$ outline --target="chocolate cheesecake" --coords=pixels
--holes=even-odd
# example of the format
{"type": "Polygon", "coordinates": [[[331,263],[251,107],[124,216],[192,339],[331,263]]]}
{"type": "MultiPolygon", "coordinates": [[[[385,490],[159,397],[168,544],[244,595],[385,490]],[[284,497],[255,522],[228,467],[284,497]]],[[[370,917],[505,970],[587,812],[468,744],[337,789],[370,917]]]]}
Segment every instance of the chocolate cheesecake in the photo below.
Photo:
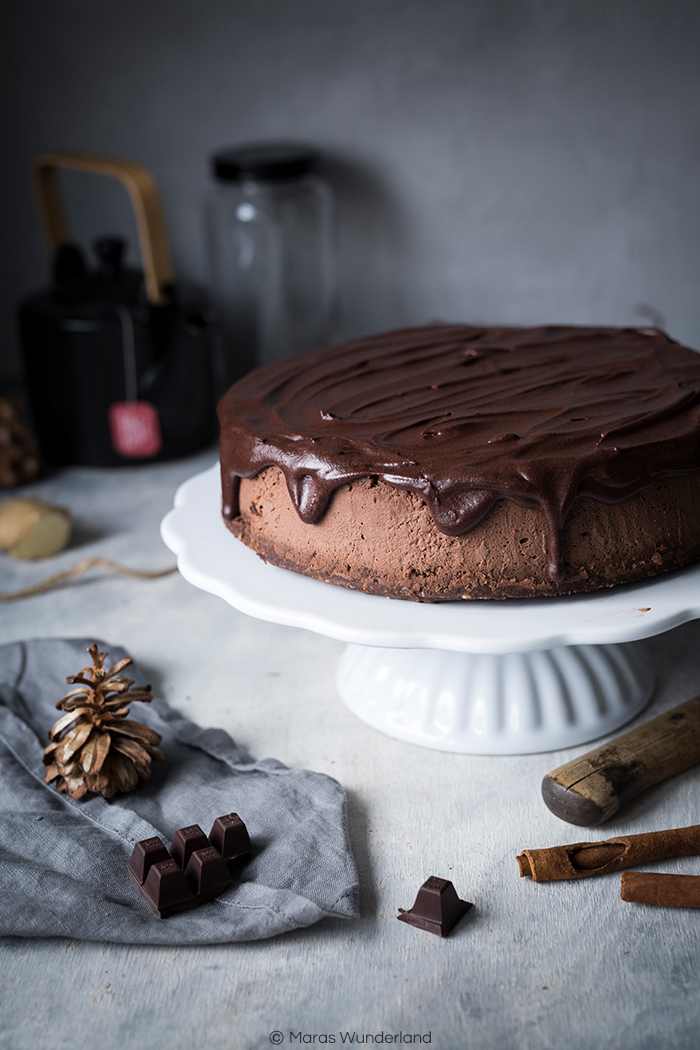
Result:
{"type": "Polygon", "coordinates": [[[387,596],[425,601],[563,595],[628,582],[680,567],[700,557],[700,355],[655,329],[554,326],[531,328],[489,328],[434,324],[382,334],[300,354],[251,372],[232,387],[220,401],[223,514],[230,531],[267,561],[321,580],[387,596]]]}

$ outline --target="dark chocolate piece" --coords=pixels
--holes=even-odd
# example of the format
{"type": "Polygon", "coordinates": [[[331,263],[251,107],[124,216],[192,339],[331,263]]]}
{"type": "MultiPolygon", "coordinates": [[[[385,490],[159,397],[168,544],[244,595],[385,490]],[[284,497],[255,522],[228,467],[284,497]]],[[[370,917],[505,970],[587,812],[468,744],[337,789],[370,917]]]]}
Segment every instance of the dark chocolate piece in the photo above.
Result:
{"type": "Polygon", "coordinates": [[[307,351],[247,374],[228,391],[219,404],[224,519],[231,521],[238,513],[238,482],[272,465],[282,469],[299,518],[307,524],[321,520],[336,488],[360,478],[373,477],[424,499],[440,532],[457,536],[475,527],[501,499],[543,510],[546,520],[550,580],[563,580],[563,527],[574,498],[583,496],[606,503],[621,502],[651,486],[657,478],[697,471],[700,434],[700,357],[656,329],[553,326],[534,328],[485,328],[434,324],[360,339],[334,347],[307,351]]]}
{"type": "Polygon", "coordinates": [[[195,894],[202,896],[207,895],[216,896],[233,880],[226,862],[212,845],[194,852],[191,856],[184,873],[195,894]]]}
{"type": "Polygon", "coordinates": [[[211,843],[198,824],[177,830],[171,844],[170,851],[173,858],[184,871],[187,867],[190,857],[196,850],[207,848],[211,843]]]}
{"type": "Polygon", "coordinates": [[[151,866],[145,882],[141,888],[144,896],[161,918],[195,906],[195,896],[184,874],[175,861],[170,858],[151,866]]]}
{"type": "Polygon", "coordinates": [[[472,908],[473,903],[459,899],[451,881],[432,876],[419,889],[414,905],[409,911],[399,908],[398,919],[418,928],[442,937],[447,936],[468,910],[472,908]]]}
{"type": "Polygon", "coordinates": [[[232,864],[251,849],[249,836],[245,825],[236,813],[216,818],[209,841],[197,824],[176,831],[169,853],[160,839],[156,837],[137,842],[127,866],[129,873],[152,908],[162,918],[195,907],[218,896],[232,880],[232,864]]]}
{"type": "Polygon", "coordinates": [[[171,858],[165,846],[159,838],[155,837],[137,843],[134,849],[130,863],[134,876],[141,885],[145,882],[152,865],[171,858]]]}
{"type": "Polygon", "coordinates": [[[239,857],[250,852],[251,846],[248,832],[244,823],[235,812],[227,815],[219,817],[215,820],[209,835],[210,842],[229,863],[229,868],[233,869],[234,863],[239,857]]]}

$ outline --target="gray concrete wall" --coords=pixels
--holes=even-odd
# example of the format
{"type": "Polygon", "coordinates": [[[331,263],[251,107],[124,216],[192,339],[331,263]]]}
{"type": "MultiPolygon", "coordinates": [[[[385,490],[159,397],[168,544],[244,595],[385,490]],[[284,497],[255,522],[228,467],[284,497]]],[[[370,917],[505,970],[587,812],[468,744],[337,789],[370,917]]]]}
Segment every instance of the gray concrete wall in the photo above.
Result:
{"type": "MultiPolygon", "coordinates": [[[[440,0],[60,0],[22,0],[5,19],[1,73],[7,107],[3,172],[0,375],[17,375],[19,359],[13,313],[17,297],[46,283],[46,261],[27,173],[32,156],[51,148],[72,148],[132,157],[152,168],[162,190],[177,273],[200,282],[206,279],[201,209],[208,183],[207,157],[214,149],[241,141],[282,137],[317,144],[325,151],[340,205],[341,301],[339,336],[433,318],[486,322],[663,323],[674,337],[700,347],[700,6],[689,0],[440,0]]],[[[132,229],[125,194],[105,180],[72,175],[64,180],[74,227],[79,236],[132,229]]]]}

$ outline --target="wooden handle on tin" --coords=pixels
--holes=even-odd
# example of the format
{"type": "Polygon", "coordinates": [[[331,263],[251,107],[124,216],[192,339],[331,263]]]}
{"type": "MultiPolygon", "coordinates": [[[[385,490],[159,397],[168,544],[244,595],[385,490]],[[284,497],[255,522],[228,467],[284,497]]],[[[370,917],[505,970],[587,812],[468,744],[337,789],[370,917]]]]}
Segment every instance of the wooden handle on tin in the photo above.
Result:
{"type": "Polygon", "coordinates": [[[627,802],[645,789],[700,762],[700,695],[662,715],[550,772],[543,779],[542,792],[545,803],[555,815],[572,824],[587,827],[595,826],[607,820],[627,802]]]}
{"type": "Polygon", "coordinates": [[[39,156],[33,163],[34,188],[49,250],[53,255],[61,245],[69,242],[70,236],[55,170],[60,167],[91,172],[116,178],[123,184],[129,194],[135,215],[148,299],[153,305],[163,305],[169,302],[168,286],[173,284],[174,278],[164,220],[157,185],[150,171],[135,161],[70,151],[60,151],[39,156]]]}

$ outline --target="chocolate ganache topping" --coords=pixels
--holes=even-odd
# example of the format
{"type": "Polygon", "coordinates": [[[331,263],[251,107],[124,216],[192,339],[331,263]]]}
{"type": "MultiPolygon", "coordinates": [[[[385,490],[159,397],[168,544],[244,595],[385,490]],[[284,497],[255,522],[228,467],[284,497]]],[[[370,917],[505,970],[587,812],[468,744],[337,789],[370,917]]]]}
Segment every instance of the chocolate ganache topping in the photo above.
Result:
{"type": "Polygon", "coordinates": [[[238,481],[274,464],[283,470],[296,511],[306,524],[319,521],[337,487],[363,477],[373,477],[423,498],[441,532],[453,536],[471,529],[502,499],[542,510],[546,518],[549,574],[554,582],[563,578],[562,535],[567,512],[577,495],[613,504],[651,486],[657,478],[700,470],[700,354],[679,345],[656,329],[551,326],[534,328],[488,328],[435,324],[383,334],[301,354],[251,372],[229,390],[219,403],[224,516],[229,520],[238,514],[238,481]]]}

